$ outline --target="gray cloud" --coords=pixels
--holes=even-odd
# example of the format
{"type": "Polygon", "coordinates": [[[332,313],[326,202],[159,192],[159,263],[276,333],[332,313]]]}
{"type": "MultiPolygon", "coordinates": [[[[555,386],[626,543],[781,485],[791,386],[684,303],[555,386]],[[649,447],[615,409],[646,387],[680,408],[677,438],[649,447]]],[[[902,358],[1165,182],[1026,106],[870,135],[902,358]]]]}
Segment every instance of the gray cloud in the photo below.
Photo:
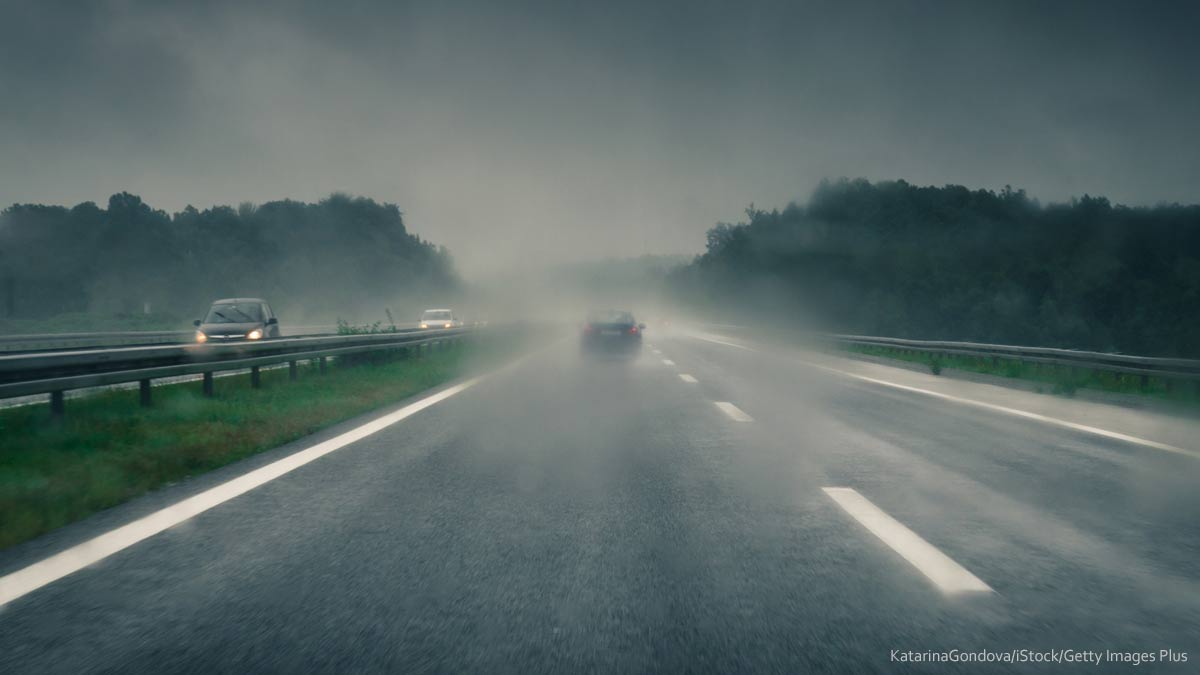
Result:
{"type": "Polygon", "coordinates": [[[748,201],[770,207],[803,197],[823,177],[844,175],[990,187],[1012,184],[1050,201],[1090,192],[1125,202],[1197,201],[1200,182],[1200,51],[1195,42],[1200,16],[1195,3],[657,3],[325,2],[209,5],[130,1],[93,3],[5,3],[0,7],[0,202],[74,203],[129,189],[162,208],[282,198],[314,199],[338,189],[401,204],[415,232],[451,247],[468,274],[518,264],[610,255],[697,250],[712,222],[736,218],[748,201]]]}

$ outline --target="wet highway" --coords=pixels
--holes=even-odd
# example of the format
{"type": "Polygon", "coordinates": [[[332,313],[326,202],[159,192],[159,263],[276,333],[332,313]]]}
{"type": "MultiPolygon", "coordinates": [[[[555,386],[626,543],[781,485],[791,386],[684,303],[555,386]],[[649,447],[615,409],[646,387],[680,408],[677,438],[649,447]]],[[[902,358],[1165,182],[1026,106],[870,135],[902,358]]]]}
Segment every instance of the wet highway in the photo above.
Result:
{"type": "MultiPolygon", "coordinates": [[[[0,611],[0,673],[154,672],[1064,672],[1080,663],[902,663],[905,656],[959,652],[1044,658],[1055,650],[1187,653],[1190,663],[1146,663],[1137,672],[1195,672],[1200,636],[1200,459],[849,376],[841,359],[821,361],[731,338],[651,331],[637,359],[581,358],[573,341],[555,342],[501,372],[413,400],[127,504],[0,554],[1,588],[13,598],[0,611]],[[114,531],[199,494],[214,502],[76,569],[60,556],[61,576],[39,586],[16,574],[61,551],[81,551],[114,531]],[[277,465],[324,442],[319,451],[236,494],[229,482],[277,465]]],[[[870,375],[916,389],[932,377],[872,364],[870,375]]],[[[1133,666],[1108,659],[1085,667],[1092,672],[1128,672],[1133,666]]],[[[954,396],[1000,396],[972,383],[958,383],[954,396]]],[[[1044,397],[1017,391],[1005,401],[1037,406],[1044,397]]],[[[1185,443],[1189,433],[1162,431],[1164,443],[1185,443]]],[[[1114,422],[1142,414],[1113,409],[1114,422]]]]}

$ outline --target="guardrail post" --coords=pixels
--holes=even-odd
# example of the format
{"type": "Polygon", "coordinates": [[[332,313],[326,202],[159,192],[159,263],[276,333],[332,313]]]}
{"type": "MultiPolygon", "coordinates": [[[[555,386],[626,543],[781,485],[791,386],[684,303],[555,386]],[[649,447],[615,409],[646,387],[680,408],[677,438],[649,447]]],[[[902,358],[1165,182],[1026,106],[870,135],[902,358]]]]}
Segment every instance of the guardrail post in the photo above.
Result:
{"type": "Polygon", "coordinates": [[[214,395],[214,375],[212,371],[203,373],[202,391],[204,396],[211,397],[214,395]]]}
{"type": "Polygon", "coordinates": [[[258,366],[251,366],[251,384],[252,388],[260,388],[261,384],[260,367],[258,366]]]}
{"type": "Polygon", "coordinates": [[[53,418],[61,418],[65,413],[65,409],[64,392],[60,390],[50,392],[50,411],[53,418]]]}
{"type": "Polygon", "coordinates": [[[293,381],[297,379],[297,362],[293,360],[289,362],[289,379],[293,381]]]}
{"type": "Polygon", "coordinates": [[[326,374],[326,365],[327,361],[326,357],[323,356],[318,358],[319,372],[322,376],[326,374]]]}
{"type": "Polygon", "coordinates": [[[151,394],[151,383],[150,379],[139,380],[139,395],[140,405],[143,407],[149,407],[152,401],[151,394]]]}

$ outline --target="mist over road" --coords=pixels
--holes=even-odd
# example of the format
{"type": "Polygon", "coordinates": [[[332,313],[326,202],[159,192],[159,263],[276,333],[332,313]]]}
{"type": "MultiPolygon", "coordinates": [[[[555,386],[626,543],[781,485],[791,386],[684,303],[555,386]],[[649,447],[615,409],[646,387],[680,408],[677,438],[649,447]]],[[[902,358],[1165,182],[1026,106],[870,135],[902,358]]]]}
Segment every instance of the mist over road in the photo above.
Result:
{"type": "MultiPolygon", "coordinates": [[[[1188,652],[1192,663],[1152,665],[1155,671],[1188,672],[1200,648],[1200,461],[1189,455],[1163,451],[883,386],[806,366],[790,351],[650,328],[641,357],[630,361],[581,359],[574,340],[555,342],[521,362],[396,423],[7,604],[0,612],[0,670],[7,673],[431,671],[454,672],[694,671],[893,672],[892,651],[1054,649],[1188,652]]],[[[0,554],[0,574],[8,574],[80,542],[364,423],[357,421],[165,490],[0,554]]],[[[939,664],[937,671],[1012,672],[1012,665],[939,664]]],[[[1056,673],[1065,666],[1024,664],[1014,669],[1056,673]]],[[[1105,662],[1092,671],[1126,671],[1130,666],[1105,662]]],[[[1142,415],[1125,409],[1112,415],[1118,422],[1142,415]]]]}

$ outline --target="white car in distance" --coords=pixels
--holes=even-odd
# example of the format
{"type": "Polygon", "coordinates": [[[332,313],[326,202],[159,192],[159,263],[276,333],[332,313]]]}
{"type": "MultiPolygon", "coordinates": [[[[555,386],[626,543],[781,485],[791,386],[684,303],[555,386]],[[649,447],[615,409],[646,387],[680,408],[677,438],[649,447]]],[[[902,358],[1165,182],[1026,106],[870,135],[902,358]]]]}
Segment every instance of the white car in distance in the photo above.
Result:
{"type": "Polygon", "coordinates": [[[420,329],[441,329],[458,328],[463,326],[462,320],[450,309],[427,309],[422,314],[419,323],[420,329]]]}

